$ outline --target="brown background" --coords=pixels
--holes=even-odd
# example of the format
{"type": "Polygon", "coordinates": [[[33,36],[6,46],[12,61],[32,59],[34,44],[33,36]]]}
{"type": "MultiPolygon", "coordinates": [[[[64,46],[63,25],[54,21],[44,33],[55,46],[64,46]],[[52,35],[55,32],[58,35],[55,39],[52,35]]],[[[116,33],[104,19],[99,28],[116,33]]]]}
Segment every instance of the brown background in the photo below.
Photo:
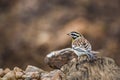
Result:
{"type": "Polygon", "coordinates": [[[40,67],[44,69],[48,69],[48,67],[44,62],[44,56],[54,50],[57,50],[69,47],[71,47],[71,42],[70,38],[66,34],[71,31],[77,31],[83,34],[90,42],[92,44],[93,50],[97,50],[100,51],[102,56],[108,56],[114,58],[118,65],[120,65],[120,60],[119,62],[120,56],[120,1],[118,0],[65,0],[0,0],[0,67],[6,68],[7,67],[12,68],[16,66],[23,68],[30,64],[36,66],[40,67]]]}

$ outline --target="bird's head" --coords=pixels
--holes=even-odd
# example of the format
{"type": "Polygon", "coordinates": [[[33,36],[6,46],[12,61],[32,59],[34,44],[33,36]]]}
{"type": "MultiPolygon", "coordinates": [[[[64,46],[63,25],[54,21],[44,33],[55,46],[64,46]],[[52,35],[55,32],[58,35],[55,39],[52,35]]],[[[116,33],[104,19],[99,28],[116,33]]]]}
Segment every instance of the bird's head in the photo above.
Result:
{"type": "Polygon", "coordinates": [[[71,36],[73,40],[74,40],[80,37],[83,37],[82,34],[81,34],[77,32],[73,31],[67,34],[67,35],[71,36]]]}

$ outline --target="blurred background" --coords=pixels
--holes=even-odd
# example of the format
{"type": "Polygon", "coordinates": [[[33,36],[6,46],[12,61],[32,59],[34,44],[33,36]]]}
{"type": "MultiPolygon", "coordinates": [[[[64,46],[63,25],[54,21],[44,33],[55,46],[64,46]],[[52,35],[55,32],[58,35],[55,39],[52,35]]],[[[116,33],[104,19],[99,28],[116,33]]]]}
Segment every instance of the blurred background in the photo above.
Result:
{"type": "Polygon", "coordinates": [[[44,57],[49,53],[52,51],[61,49],[69,47],[71,47],[71,39],[69,36],[65,35],[71,31],[77,31],[83,34],[90,42],[92,44],[93,50],[101,51],[100,55],[105,56],[107,56],[112,58],[115,59],[116,63],[120,66],[120,0],[67,0],[0,0],[0,67],[5,68],[7,67],[12,68],[16,66],[17,66],[24,69],[27,65],[32,65],[37,66],[45,70],[48,70],[49,68],[44,62],[44,57]]]}

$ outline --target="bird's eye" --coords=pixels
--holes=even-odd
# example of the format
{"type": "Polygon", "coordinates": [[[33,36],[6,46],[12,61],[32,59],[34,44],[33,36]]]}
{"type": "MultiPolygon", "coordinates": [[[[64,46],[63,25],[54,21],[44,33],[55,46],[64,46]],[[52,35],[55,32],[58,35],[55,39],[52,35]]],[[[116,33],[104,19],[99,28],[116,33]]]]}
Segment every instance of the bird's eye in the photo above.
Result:
{"type": "Polygon", "coordinates": [[[76,34],[72,34],[72,36],[76,36],[76,34]]]}

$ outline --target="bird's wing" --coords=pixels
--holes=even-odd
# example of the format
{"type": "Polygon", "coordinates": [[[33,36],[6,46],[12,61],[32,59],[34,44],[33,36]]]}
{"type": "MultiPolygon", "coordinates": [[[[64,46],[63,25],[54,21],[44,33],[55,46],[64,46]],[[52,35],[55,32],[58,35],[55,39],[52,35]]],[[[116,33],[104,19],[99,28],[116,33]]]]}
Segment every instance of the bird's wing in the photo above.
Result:
{"type": "Polygon", "coordinates": [[[91,51],[92,49],[92,47],[90,43],[89,44],[89,40],[88,42],[84,37],[80,38],[79,38],[73,41],[75,42],[72,43],[72,47],[77,47],[82,48],[88,51],[91,51]]]}
{"type": "Polygon", "coordinates": [[[73,47],[73,49],[79,52],[88,52],[85,48],[75,47],[73,47]]]}

